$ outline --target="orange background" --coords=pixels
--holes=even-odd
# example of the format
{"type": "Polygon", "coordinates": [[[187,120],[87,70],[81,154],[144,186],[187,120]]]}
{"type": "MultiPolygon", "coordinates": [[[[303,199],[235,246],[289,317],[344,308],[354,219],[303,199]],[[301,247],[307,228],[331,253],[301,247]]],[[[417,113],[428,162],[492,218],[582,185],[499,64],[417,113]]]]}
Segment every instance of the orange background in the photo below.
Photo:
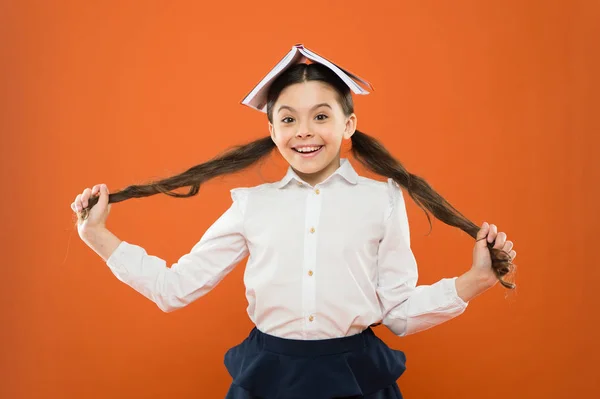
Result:
{"type": "MultiPolygon", "coordinates": [[[[71,201],[86,187],[105,182],[113,192],[126,186],[182,172],[227,148],[268,134],[266,117],[238,102],[293,45],[299,42],[373,83],[374,94],[356,99],[358,128],[381,139],[411,172],[421,176],[475,223],[493,222],[515,242],[518,290],[509,292],[499,285],[472,301],[464,315],[437,327],[405,338],[394,337],[384,326],[375,330],[390,346],[406,351],[408,369],[398,382],[406,398],[540,398],[591,397],[598,394],[598,263],[596,254],[598,233],[599,132],[600,8],[597,1],[529,1],[471,2],[427,1],[183,2],[0,1],[1,156],[2,192],[2,253],[0,396],[6,398],[222,398],[231,382],[222,361],[226,350],[244,339],[252,326],[246,314],[241,263],[216,289],[187,308],[168,314],[115,278],[100,258],[80,240],[72,224],[71,201]]],[[[196,197],[183,200],[162,195],[113,205],[107,226],[120,238],[139,245],[171,264],[197,242],[205,230],[230,205],[229,188],[277,180],[286,172],[283,160],[275,155],[264,167],[208,183],[196,197]]],[[[429,236],[426,216],[411,200],[407,201],[413,247],[420,269],[420,285],[463,273],[471,266],[473,238],[436,220],[429,236]]]]}

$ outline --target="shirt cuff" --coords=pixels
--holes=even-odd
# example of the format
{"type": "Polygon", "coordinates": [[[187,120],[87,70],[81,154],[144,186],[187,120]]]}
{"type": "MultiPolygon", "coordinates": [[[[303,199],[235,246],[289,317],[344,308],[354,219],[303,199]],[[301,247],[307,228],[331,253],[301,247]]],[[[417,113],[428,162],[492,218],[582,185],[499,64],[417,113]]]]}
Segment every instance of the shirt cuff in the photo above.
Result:
{"type": "Polygon", "coordinates": [[[117,277],[122,281],[127,274],[127,270],[126,266],[128,261],[127,258],[131,258],[131,253],[134,249],[133,246],[125,241],[121,241],[121,242],[118,246],[109,257],[106,261],[106,264],[117,277]]]}
{"type": "Polygon", "coordinates": [[[456,287],[456,279],[459,277],[454,277],[452,278],[448,278],[444,279],[444,291],[447,298],[455,304],[462,308],[466,308],[470,302],[466,302],[458,295],[456,287]]]}

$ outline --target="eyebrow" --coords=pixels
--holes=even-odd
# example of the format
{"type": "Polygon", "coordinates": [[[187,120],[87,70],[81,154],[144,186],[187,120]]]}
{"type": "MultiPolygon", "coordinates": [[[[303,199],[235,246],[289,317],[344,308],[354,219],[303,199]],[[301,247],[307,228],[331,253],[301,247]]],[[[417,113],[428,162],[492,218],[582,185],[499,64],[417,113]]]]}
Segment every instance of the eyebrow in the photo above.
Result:
{"type": "MultiPolygon", "coordinates": [[[[333,108],[327,103],[321,103],[312,107],[310,110],[311,111],[318,108],[322,106],[325,106],[331,109],[333,108]]],[[[278,110],[277,113],[278,113],[283,109],[288,109],[293,112],[295,112],[294,108],[291,107],[286,105],[281,105],[278,110]]]]}

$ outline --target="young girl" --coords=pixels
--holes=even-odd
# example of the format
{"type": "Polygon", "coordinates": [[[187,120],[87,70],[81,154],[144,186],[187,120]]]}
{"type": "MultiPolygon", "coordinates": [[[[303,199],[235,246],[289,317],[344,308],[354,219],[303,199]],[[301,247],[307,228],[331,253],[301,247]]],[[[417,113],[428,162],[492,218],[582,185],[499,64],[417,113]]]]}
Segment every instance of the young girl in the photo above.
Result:
{"type": "Polygon", "coordinates": [[[434,191],[425,180],[406,171],[375,139],[357,130],[350,87],[326,65],[299,62],[284,70],[267,89],[266,106],[270,136],[237,148],[174,177],[144,185],[131,186],[111,195],[104,184],[85,189],[70,206],[79,216],[77,227],[81,238],[104,259],[116,277],[156,303],[166,313],[185,306],[209,292],[241,261],[249,254],[244,276],[249,316],[255,326],[245,340],[225,353],[225,364],[233,379],[226,399],[365,398],[376,399],[403,398],[396,382],[405,369],[405,354],[390,348],[374,334],[370,326],[383,324],[400,337],[436,326],[463,313],[471,299],[500,281],[508,288],[515,287],[501,278],[512,270],[513,244],[493,225],[476,226],[434,191]],[[281,181],[231,190],[232,205],[207,231],[196,245],[169,269],[163,259],[148,254],[142,247],[119,239],[104,227],[111,203],[162,193],[179,198],[196,195],[201,184],[211,178],[244,169],[270,154],[275,146],[290,166],[281,181]],[[448,225],[456,226],[476,239],[472,268],[459,277],[445,278],[429,286],[417,284],[417,266],[412,250],[402,186],[418,205],[448,225]],[[385,182],[359,176],[348,159],[339,157],[342,140],[351,140],[353,157],[375,173],[388,178],[385,182]],[[190,186],[189,194],[174,193],[177,188],[190,186]]]}

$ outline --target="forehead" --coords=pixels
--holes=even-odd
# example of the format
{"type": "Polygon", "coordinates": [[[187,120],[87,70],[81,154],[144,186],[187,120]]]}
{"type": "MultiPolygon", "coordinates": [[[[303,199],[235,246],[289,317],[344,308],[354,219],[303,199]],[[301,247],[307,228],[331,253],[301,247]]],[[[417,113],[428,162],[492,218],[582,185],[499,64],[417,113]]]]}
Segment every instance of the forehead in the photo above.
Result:
{"type": "Polygon", "coordinates": [[[309,81],[305,82],[294,84],[287,87],[281,92],[275,104],[275,110],[277,111],[280,106],[285,105],[289,106],[299,111],[308,110],[314,105],[320,103],[327,103],[334,108],[337,106],[337,92],[328,84],[318,81],[309,81]]]}

